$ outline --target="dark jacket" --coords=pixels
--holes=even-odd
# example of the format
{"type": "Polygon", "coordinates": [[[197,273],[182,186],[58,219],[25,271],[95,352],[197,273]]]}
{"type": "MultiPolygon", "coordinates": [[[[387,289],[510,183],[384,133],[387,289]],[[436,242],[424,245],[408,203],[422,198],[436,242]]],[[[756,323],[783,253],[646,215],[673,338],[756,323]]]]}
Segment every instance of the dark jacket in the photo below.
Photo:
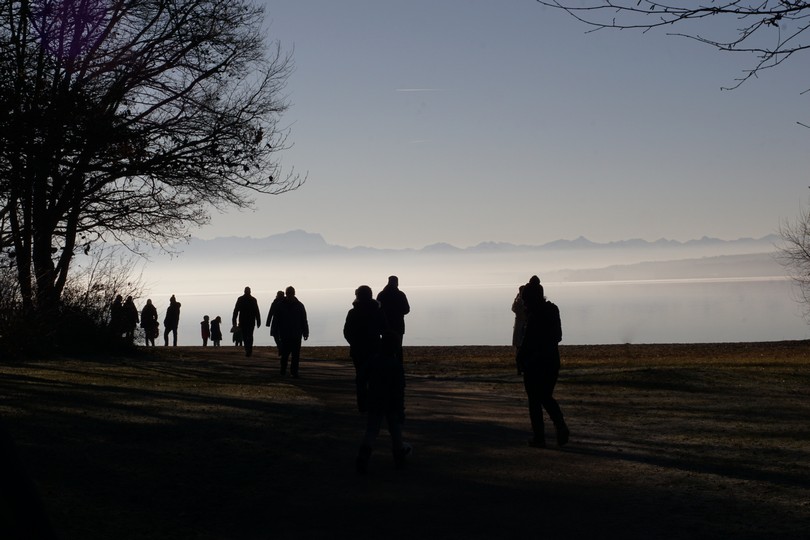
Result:
{"type": "Polygon", "coordinates": [[[232,322],[235,327],[238,321],[238,325],[242,327],[247,327],[260,326],[261,322],[261,318],[257,300],[256,298],[248,294],[244,294],[237,299],[232,317],[232,322]]]}
{"type": "Polygon", "coordinates": [[[356,360],[366,359],[380,350],[381,337],[387,326],[386,317],[378,302],[372,299],[355,301],[352,308],[348,311],[345,322],[343,332],[344,337],[350,346],[350,356],[356,360]]]}
{"type": "Polygon", "coordinates": [[[148,329],[156,327],[158,324],[158,315],[156,307],[152,304],[146,304],[141,312],[141,319],[140,326],[143,328],[148,329]]]}
{"type": "Polygon", "coordinates": [[[377,296],[377,300],[382,308],[389,326],[392,331],[402,335],[405,333],[405,329],[404,316],[410,312],[410,307],[406,295],[396,286],[388,284],[384,288],[377,296]]]}
{"type": "Polygon", "coordinates": [[[278,312],[273,316],[277,321],[277,328],[279,336],[296,338],[300,337],[309,338],[309,330],[307,316],[305,306],[294,296],[286,296],[279,306],[278,312]]]}
{"type": "Polygon", "coordinates": [[[558,344],[562,338],[561,322],[559,309],[554,303],[543,300],[534,303],[530,303],[527,307],[527,317],[523,342],[518,352],[518,363],[523,371],[529,371],[539,368],[559,368],[559,353],[558,344]]]}
{"type": "Polygon", "coordinates": [[[176,301],[170,303],[169,307],[167,308],[166,315],[164,319],[164,327],[167,329],[176,329],[178,325],[179,321],[181,303],[176,301]]]}
{"type": "Polygon", "coordinates": [[[278,318],[277,316],[284,300],[283,298],[275,298],[271,304],[266,320],[266,326],[270,326],[270,332],[271,336],[279,336],[278,322],[278,318]]]}

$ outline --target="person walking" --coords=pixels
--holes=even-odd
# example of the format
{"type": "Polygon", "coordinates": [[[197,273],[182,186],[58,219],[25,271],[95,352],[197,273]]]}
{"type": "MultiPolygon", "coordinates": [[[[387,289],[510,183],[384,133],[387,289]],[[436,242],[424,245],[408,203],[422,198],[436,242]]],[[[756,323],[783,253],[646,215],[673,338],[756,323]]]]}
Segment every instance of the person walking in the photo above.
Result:
{"type": "Polygon", "coordinates": [[[396,338],[395,346],[397,355],[400,361],[403,362],[403,352],[402,348],[405,330],[405,325],[404,318],[410,311],[409,303],[406,295],[398,288],[399,284],[398,277],[394,275],[389,276],[387,285],[383,288],[377,296],[377,300],[380,304],[385,315],[389,328],[393,333],[396,338]]]}
{"type": "Polygon", "coordinates": [[[276,345],[279,358],[281,355],[281,350],[278,320],[277,314],[283,302],[285,295],[283,291],[277,291],[276,297],[271,304],[266,320],[266,326],[270,328],[270,333],[273,338],[276,345]]]}
{"type": "Polygon", "coordinates": [[[278,330],[281,348],[281,367],[280,372],[282,376],[286,375],[288,363],[291,375],[297,379],[299,375],[300,352],[302,340],[307,340],[309,336],[309,329],[305,305],[298,300],[294,287],[288,286],[285,291],[285,297],[274,317],[278,318],[278,330]]]}
{"type": "Polygon", "coordinates": [[[214,347],[219,347],[221,341],[223,337],[221,327],[221,323],[222,321],[221,316],[217,316],[211,321],[210,328],[211,337],[212,343],[214,347]]]}
{"type": "Polygon", "coordinates": [[[169,338],[170,332],[173,336],[173,346],[177,346],[177,336],[181,304],[176,301],[175,295],[170,296],[170,303],[164,319],[164,346],[169,346],[169,338]]]}
{"type": "Polygon", "coordinates": [[[558,345],[562,338],[561,319],[558,307],[545,298],[543,286],[535,275],[524,287],[522,297],[526,310],[526,326],[525,335],[518,354],[519,365],[524,377],[524,386],[528,399],[529,413],[533,436],[527,443],[533,447],[544,448],[546,444],[544,431],[543,408],[547,412],[555,427],[558,447],[568,443],[570,433],[558,403],[553,396],[560,369],[560,357],[558,345]]]}
{"type": "Polygon", "coordinates": [[[250,287],[245,287],[244,294],[237,299],[232,317],[232,325],[240,329],[244,345],[245,354],[248,358],[252,355],[254,338],[253,339],[254,329],[261,326],[261,318],[257,300],[252,296],[250,287]]]}
{"type": "Polygon", "coordinates": [[[141,312],[140,320],[140,325],[144,332],[146,345],[155,346],[155,340],[158,336],[158,326],[159,326],[157,309],[152,303],[151,299],[147,299],[146,303],[141,312]]]}
{"type": "Polygon", "coordinates": [[[356,289],[352,307],[347,314],[343,330],[343,334],[350,347],[350,354],[355,370],[356,398],[358,409],[361,413],[368,411],[368,381],[367,368],[372,357],[380,352],[381,338],[387,327],[386,318],[378,302],[374,300],[371,288],[363,284],[356,289]]]}

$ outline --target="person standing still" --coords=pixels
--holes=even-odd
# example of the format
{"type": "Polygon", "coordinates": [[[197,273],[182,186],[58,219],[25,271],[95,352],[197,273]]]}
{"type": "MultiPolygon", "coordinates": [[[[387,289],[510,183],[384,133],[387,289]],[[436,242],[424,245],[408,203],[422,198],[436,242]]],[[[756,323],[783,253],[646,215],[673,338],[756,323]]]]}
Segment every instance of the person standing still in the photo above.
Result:
{"type": "Polygon", "coordinates": [[[123,306],[123,314],[126,343],[132,344],[134,341],[135,331],[139,322],[139,314],[133,298],[132,296],[128,296],[123,306]]]}
{"type": "Polygon", "coordinates": [[[299,372],[300,351],[302,339],[307,340],[309,336],[309,329],[305,306],[297,299],[294,287],[288,286],[285,291],[285,297],[274,317],[278,319],[278,330],[281,348],[280,372],[282,376],[286,375],[287,367],[289,361],[290,373],[294,378],[298,378],[299,372]]]}
{"type": "Polygon", "coordinates": [[[553,394],[560,370],[560,357],[558,345],[562,338],[560,313],[557,306],[545,298],[543,287],[534,275],[525,286],[522,294],[527,316],[525,335],[518,355],[519,367],[523,372],[525,389],[528,399],[529,413],[533,436],[528,442],[530,447],[545,448],[543,409],[547,412],[556,429],[556,438],[558,446],[564,446],[569,440],[569,429],[564,419],[563,414],[553,394]]]}
{"type": "Polygon", "coordinates": [[[210,325],[211,339],[214,347],[219,347],[222,339],[221,322],[221,317],[217,316],[212,320],[210,325]]]}
{"type": "Polygon", "coordinates": [[[203,347],[207,346],[208,341],[211,335],[211,327],[209,315],[205,315],[203,319],[200,324],[201,326],[201,336],[203,343],[203,347]]]}
{"type": "Polygon", "coordinates": [[[241,331],[244,344],[245,354],[249,358],[252,354],[254,338],[253,337],[254,329],[261,326],[261,318],[257,300],[252,296],[250,287],[245,287],[243,295],[238,298],[232,316],[232,323],[234,327],[238,327],[241,331]]]}
{"type": "Polygon", "coordinates": [[[141,326],[144,330],[146,345],[155,346],[155,339],[158,335],[158,314],[156,309],[151,300],[152,299],[147,299],[146,304],[141,312],[141,326]]]}
{"type": "Polygon", "coordinates": [[[523,341],[525,332],[526,314],[525,307],[523,302],[522,295],[524,289],[524,285],[521,285],[515,298],[513,301],[511,309],[515,315],[513,331],[512,343],[515,348],[515,356],[517,367],[517,374],[521,376],[522,372],[520,366],[517,362],[520,347],[523,341]]]}
{"type": "Polygon", "coordinates": [[[403,352],[402,348],[405,330],[405,325],[404,318],[410,311],[409,303],[406,295],[398,288],[399,282],[397,276],[393,275],[388,278],[388,283],[377,296],[377,300],[380,304],[386,318],[389,329],[392,333],[395,341],[394,345],[399,362],[403,362],[403,352]]]}
{"type": "Polygon", "coordinates": [[[173,333],[173,346],[177,346],[177,335],[179,320],[181,304],[176,301],[175,295],[170,296],[170,303],[164,319],[164,345],[169,346],[169,334],[173,333]]]}

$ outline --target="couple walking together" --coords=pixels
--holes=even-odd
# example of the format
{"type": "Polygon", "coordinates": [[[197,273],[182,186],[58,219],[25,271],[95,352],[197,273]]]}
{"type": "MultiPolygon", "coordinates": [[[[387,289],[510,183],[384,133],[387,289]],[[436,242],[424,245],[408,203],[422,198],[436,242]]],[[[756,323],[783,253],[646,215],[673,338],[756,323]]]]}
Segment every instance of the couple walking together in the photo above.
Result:
{"type": "MultiPolygon", "coordinates": [[[[289,364],[290,372],[293,377],[298,377],[300,354],[302,339],[307,340],[309,336],[309,329],[306,311],[305,307],[295,295],[295,289],[290,285],[286,290],[286,294],[281,298],[277,297],[272,304],[267,318],[266,325],[271,327],[271,332],[276,340],[281,358],[281,374],[285,375],[289,364]]],[[[245,287],[244,294],[237,299],[232,318],[233,326],[241,329],[246,356],[252,356],[254,339],[253,335],[255,328],[261,327],[261,317],[257,299],[252,296],[250,287],[245,287]]]]}
{"type": "Polygon", "coordinates": [[[366,472],[372,452],[372,446],[378,435],[384,418],[387,422],[394,462],[397,468],[403,468],[411,447],[402,439],[402,427],[405,417],[404,394],[405,382],[402,347],[405,326],[403,317],[411,311],[406,295],[398,289],[398,277],[390,276],[386,287],[380,292],[375,301],[371,288],[365,285],[357,288],[352,308],[347,314],[343,334],[350,346],[350,353],[355,369],[356,396],[358,409],[361,413],[367,413],[366,429],[356,459],[356,471],[361,474],[366,472]]]}

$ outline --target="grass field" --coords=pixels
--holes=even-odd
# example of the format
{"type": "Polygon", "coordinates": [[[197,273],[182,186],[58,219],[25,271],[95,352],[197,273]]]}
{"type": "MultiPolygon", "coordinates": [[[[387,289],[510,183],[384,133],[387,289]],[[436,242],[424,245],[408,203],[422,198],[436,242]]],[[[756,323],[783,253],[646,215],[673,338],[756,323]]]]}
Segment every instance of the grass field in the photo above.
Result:
{"type": "Polygon", "coordinates": [[[0,365],[0,415],[15,445],[19,464],[6,455],[3,494],[6,539],[23,533],[30,524],[19,520],[31,507],[11,478],[31,479],[58,539],[194,539],[363,538],[806,538],[810,519],[810,341],[769,343],[581,346],[562,346],[563,367],[556,393],[571,428],[571,442],[562,449],[527,448],[529,429],[525,398],[510,347],[406,347],[406,437],[415,449],[406,471],[393,468],[385,431],[380,435],[367,476],[357,477],[352,463],[365,423],[353,406],[353,372],[344,347],[304,347],[300,379],[280,378],[275,349],[263,348],[248,359],[237,348],[163,347],[128,358],[51,359],[0,365]]]}

